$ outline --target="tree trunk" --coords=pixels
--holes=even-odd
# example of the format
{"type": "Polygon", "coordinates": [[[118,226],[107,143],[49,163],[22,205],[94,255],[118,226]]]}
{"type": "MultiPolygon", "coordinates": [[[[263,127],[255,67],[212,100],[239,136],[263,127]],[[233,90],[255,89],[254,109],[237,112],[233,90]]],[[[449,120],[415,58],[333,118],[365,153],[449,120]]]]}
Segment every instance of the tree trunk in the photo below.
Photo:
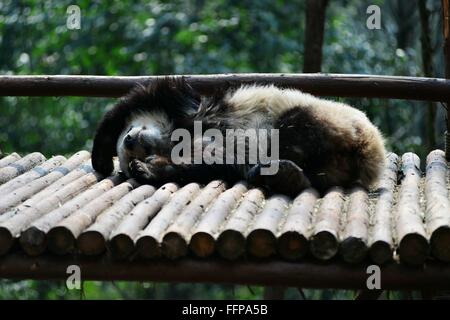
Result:
{"type": "Polygon", "coordinates": [[[324,33],[325,17],[326,8],[329,0],[307,0],[306,5],[306,24],[305,31],[304,54],[304,60],[303,73],[309,73],[320,72],[321,70],[323,37],[324,33]]]}
{"type": "MultiPolygon", "coordinates": [[[[418,5],[420,17],[421,29],[421,49],[423,69],[424,75],[427,77],[433,77],[433,67],[432,63],[433,51],[431,44],[430,35],[430,27],[429,23],[430,17],[430,13],[426,6],[427,0],[418,0],[418,5]]],[[[436,105],[433,102],[429,102],[426,112],[425,135],[427,152],[435,148],[436,144],[435,131],[436,105]]]]}
{"type": "MultiPolygon", "coordinates": [[[[450,0],[442,0],[443,37],[444,39],[444,50],[445,72],[445,76],[448,80],[450,77],[450,0]]],[[[447,161],[450,161],[450,110],[449,106],[450,104],[447,100],[446,105],[447,109],[446,122],[447,131],[446,132],[446,138],[445,147],[446,157],[447,161]]]]}
{"type": "Polygon", "coordinates": [[[397,44],[397,48],[405,50],[409,47],[413,46],[415,30],[417,23],[416,8],[413,6],[411,6],[411,0],[392,0],[386,2],[387,6],[390,10],[391,18],[394,22],[397,28],[395,35],[397,44]]]}

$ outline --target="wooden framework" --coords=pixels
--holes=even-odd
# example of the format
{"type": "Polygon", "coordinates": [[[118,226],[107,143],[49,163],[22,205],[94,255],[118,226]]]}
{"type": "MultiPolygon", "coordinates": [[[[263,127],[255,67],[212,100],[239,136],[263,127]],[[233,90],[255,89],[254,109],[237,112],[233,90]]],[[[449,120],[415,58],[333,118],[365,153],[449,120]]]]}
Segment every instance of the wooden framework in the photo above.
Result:
{"type": "Polygon", "coordinates": [[[259,189],[251,189],[242,182],[229,187],[216,180],[203,187],[194,183],[181,187],[171,183],[158,188],[148,185],[141,185],[118,174],[105,178],[92,171],[89,152],[81,151],[68,158],[55,156],[48,160],[38,151],[22,157],[12,154],[0,160],[0,236],[0,278],[60,279],[65,277],[67,266],[75,264],[81,267],[83,279],[112,280],[208,282],[292,286],[301,287],[359,289],[364,288],[368,277],[367,266],[374,264],[381,266],[382,289],[450,288],[450,224],[449,169],[442,150],[434,150],[426,159],[426,176],[421,176],[419,157],[409,152],[400,157],[391,153],[377,190],[372,194],[358,187],[345,190],[333,188],[321,198],[314,189],[307,189],[293,200],[280,195],[265,196],[259,189]]]}
{"type": "MultiPolygon", "coordinates": [[[[364,289],[369,275],[366,264],[351,266],[342,262],[324,263],[305,261],[299,263],[277,260],[227,262],[220,259],[209,259],[205,261],[191,258],[175,261],[160,260],[150,261],[117,261],[106,259],[101,260],[83,257],[61,257],[50,255],[35,257],[29,257],[19,252],[0,258],[0,277],[12,279],[67,279],[67,266],[72,265],[80,266],[82,279],[87,280],[118,281],[116,280],[137,281],[174,282],[199,283],[219,283],[310,288],[364,289]]],[[[381,267],[381,288],[385,290],[450,289],[450,266],[441,264],[430,264],[422,268],[412,268],[397,264],[391,264],[381,267]]]]}
{"type": "MultiPolygon", "coordinates": [[[[275,84],[282,86],[296,88],[318,96],[355,97],[417,100],[439,102],[447,104],[450,99],[450,80],[438,78],[408,77],[373,75],[343,74],[213,74],[209,75],[179,75],[174,77],[184,77],[200,93],[206,95],[212,94],[217,87],[239,84],[249,84],[253,83],[266,84],[275,84]]],[[[5,76],[0,76],[0,96],[81,96],[104,97],[119,97],[125,94],[136,84],[146,84],[161,76],[69,76],[59,75],[19,76],[5,76]]],[[[445,142],[446,158],[450,160],[450,108],[447,108],[445,142]]],[[[447,35],[445,39],[445,48],[450,47],[450,39],[447,35]]],[[[449,33],[444,24],[444,35],[449,33]]],[[[446,59],[446,65],[450,65],[450,58],[446,59]]],[[[449,21],[448,17],[445,21],[449,21]]]]}
{"type": "MultiPolygon", "coordinates": [[[[397,164],[387,168],[374,205],[369,195],[362,190],[355,189],[347,194],[347,217],[356,222],[340,230],[335,210],[343,205],[343,191],[338,188],[327,194],[321,201],[317,215],[327,223],[309,230],[299,216],[286,221],[288,236],[282,238],[274,226],[273,218],[282,215],[276,209],[287,204],[283,197],[269,199],[255,228],[248,233],[244,242],[252,259],[234,260],[238,247],[221,247],[218,232],[217,217],[223,218],[227,211],[218,205],[205,225],[191,221],[192,235],[183,227],[157,225],[168,232],[159,235],[163,250],[156,255],[164,255],[166,259],[146,260],[155,256],[141,255],[142,260],[112,259],[105,255],[93,257],[78,255],[58,256],[43,252],[48,247],[51,252],[60,254],[73,251],[57,251],[75,241],[83,253],[98,254],[91,244],[98,244],[93,235],[102,234],[102,228],[88,230],[100,210],[106,210],[96,198],[113,202],[124,197],[127,192],[137,187],[136,182],[115,177],[103,180],[83,163],[87,157],[74,160],[56,157],[46,161],[38,152],[23,158],[14,153],[0,160],[0,190],[9,197],[0,199],[0,210],[7,213],[0,216],[0,277],[16,279],[66,279],[66,267],[73,264],[81,265],[83,279],[191,282],[212,282],[325,288],[366,289],[367,264],[383,262],[381,282],[383,289],[450,289],[450,217],[448,187],[448,165],[443,158],[443,152],[436,151],[427,158],[427,177],[421,183],[417,157],[411,154],[402,156],[402,172],[405,176],[401,185],[396,185],[397,164]],[[271,257],[275,250],[286,259],[298,260],[298,249],[294,255],[288,246],[281,245],[295,240],[297,247],[309,243],[312,255],[324,261],[319,262],[309,259],[292,262],[271,257]],[[73,198],[65,182],[78,182],[72,186],[80,189],[85,197],[73,198]],[[373,210],[370,216],[376,220],[369,235],[367,215],[361,215],[361,208],[366,212],[370,206],[373,210]],[[233,261],[210,257],[210,243],[218,244],[218,254],[233,261]],[[29,215],[11,219],[15,214],[11,209],[18,206],[29,215]],[[390,218],[391,210],[395,210],[395,235],[391,235],[390,218]],[[180,260],[168,260],[185,256],[187,250],[204,259],[184,258],[180,260]],[[395,249],[403,263],[391,262],[395,249]],[[38,180],[45,175],[49,185],[42,186],[38,180]],[[79,212],[79,207],[89,203],[89,211],[79,212]],[[37,239],[45,239],[45,248],[39,247],[37,239]],[[17,190],[27,193],[26,202],[21,204],[24,198],[17,190]],[[427,201],[425,209],[418,197],[424,197],[427,201]],[[333,258],[339,251],[342,261],[337,261],[333,258]],[[430,253],[436,261],[426,260],[430,253]],[[296,237],[289,233],[295,227],[296,237]],[[28,254],[18,250],[19,244],[28,254]],[[57,209],[60,201],[67,203],[57,209]],[[33,190],[41,192],[37,198],[33,190]],[[93,220],[86,223],[86,215],[93,220]],[[338,242],[339,234],[343,241],[338,242]]],[[[215,87],[239,83],[270,83],[297,88],[315,95],[422,100],[446,103],[450,102],[450,80],[441,79],[362,75],[312,74],[226,74],[222,75],[185,75],[187,81],[202,94],[211,94],[215,87]]],[[[74,96],[117,97],[124,94],[137,83],[147,83],[156,77],[54,76],[0,76],[0,96],[74,96]]],[[[126,225],[109,239],[119,249],[111,256],[118,258],[130,248],[129,235],[139,236],[140,244],[132,237],[131,249],[146,253],[156,245],[152,240],[153,230],[137,228],[135,218],[132,224],[126,225]]],[[[443,26],[446,73],[446,79],[450,79],[450,6],[448,0],[442,0],[443,26]]],[[[317,200],[317,194],[310,190],[297,202],[290,204],[297,212],[308,211],[317,200]]],[[[220,199],[229,204],[246,192],[245,186],[235,186],[227,191],[221,190],[220,199]]],[[[447,107],[446,159],[450,160],[450,109],[447,107]]],[[[141,213],[148,219],[162,208],[154,203],[145,206],[141,213]]],[[[141,200],[159,192],[150,186],[132,195],[141,200]]],[[[219,194],[207,193],[196,203],[201,205],[206,198],[212,200],[219,194]]],[[[180,198],[190,202],[190,194],[200,190],[187,190],[180,198]]],[[[243,239],[231,232],[227,237],[229,243],[243,239]]],[[[174,204],[165,211],[179,211],[183,209],[174,204]]],[[[168,190],[159,194],[160,200],[169,197],[168,190]]],[[[189,215],[199,215],[195,210],[189,215]]]]}
{"type": "MultiPolygon", "coordinates": [[[[273,84],[292,87],[320,96],[358,97],[404,99],[434,101],[442,102],[450,99],[450,80],[435,78],[408,77],[344,74],[213,74],[211,75],[183,75],[191,85],[201,93],[207,95],[212,93],[216,87],[241,83],[250,83],[273,84]]],[[[117,97],[122,96],[138,83],[144,84],[158,77],[156,76],[67,76],[41,75],[39,76],[0,76],[0,96],[76,96],[117,97]]]]}
{"type": "MultiPolygon", "coordinates": [[[[427,159],[428,189],[423,189],[429,199],[443,205],[435,207],[426,213],[429,220],[437,223],[424,225],[416,219],[422,211],[417,202],[410,202],[411,196],[417,196],[420,172],[416,172],[418,158],[411,154],[402,156],[402,170],[408,179],[402,189],[397,189],[396,182],[399,159],[393,155],[381,183],[375,207],[364,191],[356,189],[347,194],[347,218],[355,222],[339,231],[339,222],[329,225],[330,213],[325,214],[326,227],[308,232],[308,221],[299,216],[285,222],[286,231],[273,238],[276,233],[271,220],[276,210],[286,200],[274,198],[268,202],[267,220],[262,219],[246,239],[232,229],[219,235],[214,228],[218,216],[223,216],[229,210],[218,206],[216,214],[206,223],[197,225],[182,224],[180,228],[172,226],[163,235],[158,228],[166,229],[161,224],[153,232],[135,219],[111,236],[108,247],[114,259],[103,256],[89,257],[41,255],[47,249],[56,254],[71,252],[74,242],[84,254],[97,254],[104,251],[106,243],[103,226],[89,227],[102,207],[99,203],[91,205],[92,209],[72,215],[76,209],[111,191],[109,197],[116,200],[135,187],[136,183],[118,178],[102,180],[85,165],[76,169],[90,158],[86,153],[69,158],[55,157],[47,161],[37,152],[22,158],[15,153],[0,161],[6,168],[0,170],[0,192],[11,193],[0,201],[0,210],[11,216],[11,206],[32,206],[26,209],[31,215],[11,219],[4,215],[0,215],[0,254],[9,253],[0,258],[0,277],[9,278],[53,279],[66,277],[66,266],[73,264],[81,264],[84,279],[107,280],[131,280],[239,283],[323,288],[327,287],[363,289],[368,276],[366,272],[367,256],[374,263],[384,264],[392,259],[395,248],[395,237],[401,239],[397,252],[404,263],[421,267],[406,267],[393,262],[382,266],[382,285],[383,289],[450,288],[450,266],[425,260],[430,252],[439,260],[450,261],[448,249],[449,225],[448,195],[445,188],[445,163],[442,152],[435,152],[427,159]],[[77,188],[84,190],[95,184],[95,189],[56,210],[49,210],[63,198],[69,200],[72,196],[70,190],[60,191],[58,187],[42,186],[36,183],[45,171],[46,183],[63,186],[67,182],[77,182],[77,188]],[[247,246],[250,254],[266,260],[243,260],[227,261],[212,257],[201,261],[189,258],[174,261],[166,260],[184,257],[188,250],[200,257],[209,257],[215,245],[219,255],[228,259],[235,259],[243,254],[242,249],[247,246]],[[390,221],[395,197],[401,203],[394,191],[406,197],[397,214],[401,226],[404,221],[408,227],[395,229],[398,234],[391,234],[390,221]],[[303,257],[309,249],[291,250],[293,242],[295,248],[307,248],[309,240],[312,255],[327,262],[318,264],[310,259],[292,262],[278,259],[267,260],[277,250],[286,259],[298,259],[303,257]],[[377,222],[369,236],[367,211],[370,207],[377,222]],[[143,260],[115,260],[129,256],[136,249],[143,260]],[[154,235],[161,236],[163,251],[151,250],[161,245],[153,240],[154,235]],[[344,262],[329,262],[338,252],[344,262]],[[20,245],[30,256],[14,249],[13,243],[20,245]],[[93,220],[87,224],[79,219],[90,214],[93,220]],[[48,190],[36,198],[31,190],[42,190],[48,190]],[[20,205],[25,191],[30,199],[20,205]],[[163,255],[166,259],[148,260],[163,255]],[[27,183],[32,185],[31,189],[24,188],[27,183]],[[40,170],[31,170],[38,165],[40,170]],[[41,201],[45,197],[52,201],[41,201]]],[[[417,78],[345,75],[213,75],[209,76],[187,76],[188,81],[204,94],[210,93],[215,86],[236,82],[275,83],[298,88],[320,95],[360,96],[445,101],[450,99],[450,80],[417,78]]],[[[151,81],[155,77],[92,77],[42,76],[20,77],[2,76],[0,80],[0,95],[63,95],[120,96],[136,83],[151,81]]],[[[298,212],[309,210],[317,200],[317,194],[307,192],[292,204],[292,210],[298,212]]],[[[245,192],[245,187],[236,186],[220,197],[230,204],[245,192]]],[[[333,207],[344,194],[338,189],[326,196],[323,201],[333,207]]],[[[150,205],[142,209],[145,217],[153,216],[162,208],[150,205]]],[[[150,187],[133,196],[139,198],[138,202],[156,192],[150,187]]],[[[169,206],[166,211],[176,214],[182,209],[169,206]]],[[[209,201],[218,195],[208,194],[209,201]]],[[[158,196],[163,199],[171,194],[164,194],[158,196]]],[[[190,202],[189,191],[184,197],[190,202]]],[[[229,225],[237,228],[231,219],[229,225]]]]}

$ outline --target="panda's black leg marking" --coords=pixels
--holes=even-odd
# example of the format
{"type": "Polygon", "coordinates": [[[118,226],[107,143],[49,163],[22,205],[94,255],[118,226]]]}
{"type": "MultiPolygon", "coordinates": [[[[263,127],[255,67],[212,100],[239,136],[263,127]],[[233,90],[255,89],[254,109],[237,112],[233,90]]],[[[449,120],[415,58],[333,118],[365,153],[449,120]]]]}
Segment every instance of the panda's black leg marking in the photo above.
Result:
{"type": "Polygon", "coordinates": [[[106,156],[106,157],[96,154],[93,151],[92,156],[92,164],[95,170],[106,176],[110,174],[114,169],[114,165],[112,161],[112,156],[106,156]]]}
{"type": "Polygon", "coordinates": [[[309,179],[304,174],[303,170],[293,162],[289,160],[271,160],[270,164],[257,164],[250,169],[247,175],[247,179],[249,183],[259,186],[263,186],[272,191],[292,196],[296,196],[303,190],[311,186],[309,179]],[[261,168],[272,166],[274,165],[274,161],[278,162],[278,171],[272,175],[261,175],[261,168]]]}

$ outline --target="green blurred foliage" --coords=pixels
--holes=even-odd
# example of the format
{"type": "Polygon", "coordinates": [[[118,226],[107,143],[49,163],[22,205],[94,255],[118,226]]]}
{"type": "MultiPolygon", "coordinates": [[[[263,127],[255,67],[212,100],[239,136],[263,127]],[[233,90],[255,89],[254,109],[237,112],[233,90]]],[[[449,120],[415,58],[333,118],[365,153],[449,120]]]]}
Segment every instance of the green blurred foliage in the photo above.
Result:
{"type": "MultiPolygon", "coordinates": [[[[61,74],[140,75],[241,72],[300,72],[303,63],[304,1],[243,0],[139,1],[76,1],[81,10],[81,30],[68,30],[66,26],[66,10],[72,1],[21,1],[8,0],[0,2],[0,74],[61,74]]],[[[331,2],[328,9],[323,54],[323,71],[335,73],[355,73],[422,76],[420,54],[420,28],[414,2],[406,0],[372,1],[341,0],[331,2]],[[379,4],[382,10],[382,30],[368,30],[366,26],[366,9],[369,4],[379,4]],[[398,19],[400,10],[412,10],[413,14],[407,18],[398,19]]],[[[96,123],[106,107],[115,102],[110,99],[78,98],[71,97],[51,98],[10,98],[0,98],[1,111],[0,122],[0,146],[3,152],[28,152],[40,149],[45,155],[66,154],[82,148],[90,148],[96,123]]],[[[414,151],[422,155],[434,147],[442,147],[443,114],[441,109],[435,125],[439,146],[423,146],[425,103],[374,99],[341,99],[363,109],[384,132],[390,148],[397,152],[414,151]]],[[[436,76],[442,76],[442,58],[440,44],[439,0],[431,0],[427,3],[432,11],[432,25],[436,76]]]]}
{"type": "MultiPolygon", "coordinates": [[[[304,15],[304,2],[281,0],[193,0],[185,1],[137,0],[92,1],[42,0],[2,0],[0,4],[0,74],[36,74],[145,75],[241,72],[301,72],[303,63],[304,15]],[[67,6],[75,4],[81,8],[81,30],[67,30],[67,6]]],[[[323,72],[421,76],[420,28],[415,1],[405,0],[337,0],[331,1],[327,11],[323,52],[323,72]],[[366,7],[371,4],[378,4],[381,8],[382,30],[368,30],[366,26],[366,7]]],[[[113,99],[69,97],[42,98],[14,97],[1,97],[0,102],[0,148],[4,153],[40,151],[47,156],[72,153],[80,149],[90,149],[95,126],[105,109],[114,103],[113,99]]],[[[390,149],[396,152],[415,151],[422,156],[432,148],[441,147],[444,128],[443,113],[440,108],[436,122],[437,146],[424,146],[424,117],[425,103],[408,101],[376,99],[338,99],[348,102],[365,111],[384,133],[390,149]]],[[[85,282],[83,295],[87,298],[223,298],[227,297],[248,298],[261,298],[261,288],[231,287],[212,285],[183,285],[85,282]]],[[[79,298],[81,293],[66,291],[64,283],[29,281],[16,282],[3,280],[0,284],[0,298],[79,298]]],[[[443,62],[441,46],[440,0],[428,0],[428,6],[431,11],[431,24],[435,76],[443,76],[443,62]]],[[[352,298],[352,292],[307,291],[308,298],[352,298]]],[[[298,293],[291,290],[285,295],[289,298],[299,298],[298,293]]]]}

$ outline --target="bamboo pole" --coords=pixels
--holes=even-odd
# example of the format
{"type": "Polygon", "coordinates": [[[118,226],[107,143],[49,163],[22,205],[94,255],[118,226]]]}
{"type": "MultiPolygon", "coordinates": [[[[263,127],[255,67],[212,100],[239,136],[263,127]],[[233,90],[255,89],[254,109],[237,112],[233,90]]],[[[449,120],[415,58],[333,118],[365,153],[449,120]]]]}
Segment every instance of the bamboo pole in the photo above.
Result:
{"type": "Polygon", "coordinates": [[[18,237],[21,231],[28,227],[32,222],[54,209],[63,204],[85,190],[102,178],[97,174],[89,173],[72,182],[59,190],[38,202],[32,206],[24,209],[4,222],[0,223],[0,255],[7,253],[14,243],[16,237],[18,237]]]}
{"type": "Polygon", "coordinates": [[[245,251],[246,240],[245,236],[250,224],[261,209],[265,201],[263,193],[258,189],[251,189],[245,194],[243,199],[234,212],[232,212],[219,236],[217,240],[217,250],[221,256],[229,260],[234,260],[244,255],[245,251]]]}
{"type": "Polygon", "coordinates": [[[280,230],[280,234],[278,238],[278,253],[284,258],[290,260],[297,260],[302,258],[308,253],[308,240],[311,234],[311,220],[313,211],[317,200],[319,196],[317,191],[313,189],[307,189],[298,196],[296,197],[288,211],[286,220],[280,230]]]}
{"type": "Polygon", "coordinates": [[[93,170],[91,166],[86,164],[73,171],[72,170],[80,165],[84,161],[90,157],[89,153],[84,151],[76,154],[70,158],[61,166],[54,169],[50,173],[45,176],[32,181],[8,194],[0,199],[0,214],[3,213],[0,217],[0,222],[5,221],[10,215],[14,215],[22,210],[22,209],[30,206],[37,201],[49,196],[69,183],[75,180],[83,175],[92,171],[93,170]],[[22,205],[18,207],[11,213],[6,214],[5,212],[13,208],[23,202],[26,201],[22,205]]]}
{"type": "Polygon", "coordinates": [[[44,183],[43,184],[47,186],[42,190],[35,194],[32,198],[42,199],[50,196],[56,192],[61,189],[82,177],[86,175],[89,175],[94,173],[91,163],[90,158],[89,160],[90,155],[88,152],[84,151],[76,154],[67,160],[64,165],[55,169],[45,177],[44,183]],[[45,182],[56,181],[53,183],[45,184],[45,182]]]}
{"type": "Polygon", "coordinates": [[[158,214],[147,226],[144,230],[140,231],[136,238],[136,244],[137,250],[140,256],[149,259],[162,255],[161,244],[165,232],[186,206],[191,204],[193,200],[199,195],[200,186],[195,183],[191,183],[173,195],[172,199],[164,206],[158,214]]]}
{"type": "Polygon", "coordinates": [[[366,257],[368,252],[368,248],[367,244],[368,240],[369,215],[368,206],[368,195],[366,190],[360,187],[354,187],[349,194],[349,202],[346,217],[346,221],[344,229],[340,237],[341,241],[339,250],[344,261],[348,263],[361,263],[366,257]]]}
{"type": "Polygon", "coordinates": [[[249,253],[253,256],[260,258],[266,258],[275,254],[276,253],[278,228],[287,209],[289,204],[289,200],[286,196],[276,195],[267,200],[260,214],[256,215],[254,222],[250,227],[248,231],[247,242],[247,248],[249,253]]]}
{"type": "Polygon", "coordinates": [[[0,168],[2,168],[9,165],[9,164],[13,163],[17,161],[21,158],[20,155],[14,152],[14,153],[11,154],[4,157],[0,159],[0,168]]]}
{"type": "Polygon", "coordinates": [[[44,176],[51,172],[55,167],[60,166],[63,162],[67,160],[64,156],[55,156],[36,167],[35,167],[28,171],[22,174],[0,186],[0,194],[5,195],[34,180],[44,176]]]}
{"type": "Polygon", "coordinates": [[[377,200],[373,215],[373,222],[370,231],[369,250],[369,254],[372,261],[379,265],[384,264],[392,260],[394,249],[394,241],[392,231],[393,226],[392,219],[394,200],[394,196],[397,183],[397,178],[399,161],[399,157],[394,153],[390,153],[387,157],[387,164],[383,172],[377,189],[378,193],[377,200]]]}
{"type": "Polygon", "coordinates": [[[194,228],[190,239],[189,246],[191,250],[196,256],[204,258],[210,256],[214,253],[216,246],[216,241],[219,234],[220,228],[226,217],[235,208],[242,196],[247,190],[246,183],[240,182],[235,185],[221,194],[212,204],[200,221],[194,228]]]}
{"type": "MultiPolygon", "coordinates": [[[[201,94],[210,95],[219,87],[231,85],[256,83],[263,84],[276,84],[280,86],[295,88],[318,96],[361,97],[407,99],[433,101],[450,101],[450,82],[440,78],[407,77],[347,74],[213,74],[209,75],[183,75],[189,84],[201,94]]],[[[0,79],[0,96],[81,96],[118,97],[128,93],[137,83],[146,84],[155,80],[159,76],[133,76],[129,77],[117,76],[77,76],[55,75],[25,76],[18,76],[2,75],[0,79]]]]}
{"type": "Polygon", "coordinates": [[[338,251],[338,236],[340,228],[340,220],[341,212],[344,202],[344,197],[343,190],[338,187],[332,187],[324,197],[316,215],[314,221],[314,229],[310,244],[311,253],[317,258],[323,260],[328,260],[334,257],[338,251]]]}
{"type": "Polygon", "coordinates": [[[450,262],[450,208],[449,193],[447,185],[447,179],[449,175],[448,165],[445,158],[445,153],[441,150],[434,150],[428,155],[427,160],[425,186],[426,209],[425,214],[427,233],[431,235],[430,242],[432,255],[443,262],[450,262]]]}
{"type": "Polygon", "coordinates": [[[135,249],[135,240],[142,229],[149,224],[159,211],[158,217],[161,213],[160,210],[171,197],[175,201],[182,201],[181,199],[186,198],[190,199],[199,189],[198,184],[189,184],[177,192],[178,186],[172,183],[168,183],[160,188],[148,199],[140,203],[127,215],[124,218],[114,231],[111,233],[109,243],[109,249],[114,257],[117,259],[122,259],[128,257],[135,249]]]}
{"type": "MultiPolygon", "coordinates": [[[[39,202],[43,199],[51,195],[71,182],[84,175],[93,171],[93,168],[89,165],[82,165],[78,169],[73,171],[59,179],[54,183],[52,185],[52,179],[48,179],[53,172],[46,176],[38,179],[24,186],[25,190],[23,192],[16,190],[5,199],[8,211],[0,214],[0,224],[8,220],[39,202]],[[27,199],[24,203],[19,204],[22,199],[27,199]],[[36,189],[37,193],[33,193],[36,189]],[[14,194],[14,198],[10,196],[14,194]],[[22,198],[18,195],[22,195],[22,198]]],[[[0,213],[4,208],[5,202],[0,201],[0,213]]],[[[62,175],[66,173],[59,173],[62,175]]]]}
{"type": "MultiPolygon", "coordinates": [[[[222,181],[216,180],[209,183],[191,202],[179,207],[171,209],[179,213],[175,216],[172,224],[164,231],[164,235],[162,239],[161,248],[162,254],[169,259],[177,259],[188,254],[188,244],[192,229],[197,222],[201,219],[202,215],[213,200],[217,198],[225,189],[225,183],[222,181]]],[[[144,231],[145,235],[149,236],[149,230],[153,239],[159,239],[154,236],[157,229],[157,225],[153,226],[153,225],[144,231]]]]}
{"type": "MultiPolygon", "coordinates": [[[[43,199],[51,195],[71,182],[89,173],[93,172],[93,168],[89,165],[82,165],[80,168],[69,173],[58,180],[53,184],[47,179],[50,174],[34,181],[23,187],[25,188],[24,192],[15,191],[11,194],[8,195],[6,206],[8,211],[5,212],[0,215],[0,223],[1,223],[10,219],[24,210],[35,205],[43,199]],[[25,199],[28,198],[25,202],[19,204],[21,200],[25,199]],[[39,192],[35,194],[33,192],[36,188],[39,192]],[[10,197],[13,193],[14,197],[10,197]],[[21,194],[23,198],[20,197],[21,194]]],[[[4,208],[5,207],[0,207],[0,213],[4,208]]],[[[1,206],[5,205],[5,202],[1,202],[1,206]]]]}
{"type": "Polygon", "coordinates": [[[97,217],[94,223],[81,233],[77,239],[77,246],[82,253],[90,256],[102,254],[106,249],[106,242],[112,232],[124,218],[132,211],[135,206],[153,195],[155,191],[155,187],[148,185],[143,185],[133,190],[121,198],[110,208],[100,213],[97,217]]]}
{"type": "Polygon", "coordinates": [[[427,257],[429,252],[429,245],[423,221],[424,215],[419,203],[420,199],[420,193],[419,186],[421,177],[420,164],[420,160],[418,156],[412,153],[405,153],[402,157],[402,171],[404,176],[398,196],[398,200],[395,213],[396,231],[396,237],[398,244],[398,253],[402,262],[413,265],[422,265],[427,257]]]}
{"type": "MultiPolygon", "coordinates": [[[[54,242],[67,244],[70,241],[54,241],[54,236],[51,231],[58,223],[77,212],[86,208],[91,202],[99,200],[106,200],[104,196],[105,193],[119,183],[123,181],[123,177],[117,175],[103,180],[94,185],[84,192],[81,193],[61,206],[53,210],[34,221],[25,229],[21,233],[19,240],[23,250],[30,255],[38,255],[43,253],[47,249],[47,245],[53,252],[59,253],[63,250],[57,251],[58,247],[54,242]]],[[[111,202],[107,202],[108,206],[111,202]]]]}
{"type": "Polygon", "coordinates": [[[115,201],[119,199],[138,185],[136,181],[130,180],[116,187],[94,200],[86,206],[66,218],[50,230],[48,235],[49,241],[49,250],[60,255],[69,253],[74,251],[76,246],[76,240],[83,230],[94,222],[96,217],[104,210],[108,207],[115,201]]]}
{"type": "Polygon", "coordinates": [[[0,185],[26,172],[32,168],[40,164],[45,161],[45,157],[40,153],[34,152],[20,159],[15,162],[8,165],[0,169],[0,185]]]}

